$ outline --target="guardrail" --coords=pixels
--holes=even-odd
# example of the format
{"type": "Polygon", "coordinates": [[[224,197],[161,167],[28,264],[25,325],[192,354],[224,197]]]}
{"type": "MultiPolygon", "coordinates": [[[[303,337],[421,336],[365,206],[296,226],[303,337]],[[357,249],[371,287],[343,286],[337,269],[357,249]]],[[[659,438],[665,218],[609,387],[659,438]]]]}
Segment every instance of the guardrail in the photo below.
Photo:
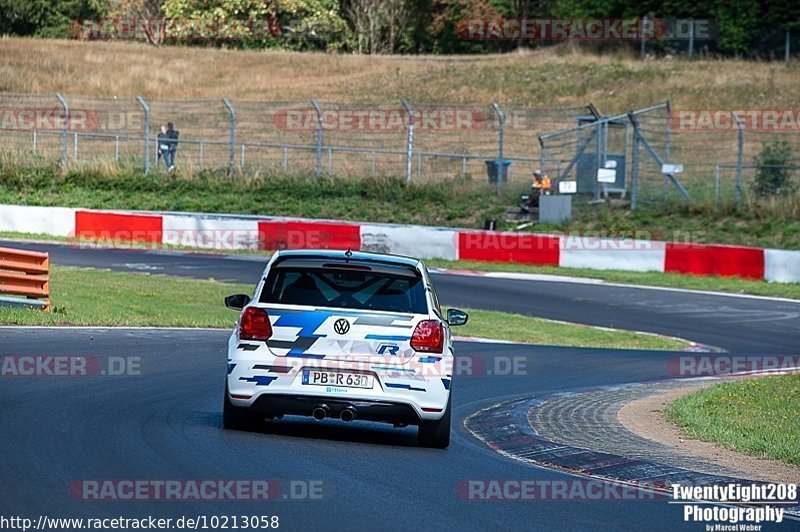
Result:
{"type": "Polygon", "coordinates": [[[50,302],[49,253],[28,251],[10,248],[0,248],[0,305],[35,307],[49,312],[50,302]],[[8,296],[22,296],[20,297],[6,297],[8,296]]]}

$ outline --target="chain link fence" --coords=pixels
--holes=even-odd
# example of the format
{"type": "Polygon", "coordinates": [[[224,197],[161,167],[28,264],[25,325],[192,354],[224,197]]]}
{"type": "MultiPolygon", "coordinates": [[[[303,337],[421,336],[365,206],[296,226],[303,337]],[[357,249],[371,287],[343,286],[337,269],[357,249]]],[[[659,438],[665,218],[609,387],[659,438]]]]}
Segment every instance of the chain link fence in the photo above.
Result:
{"type": "Polygon", "coordinates": [[[605,116],[589,105],[587,114],[576,117],[576,126],[539,135],[541,167],[558,181],[574,182],[578,193],[588,194],[596,199],[617,195],[630,201],[631,206],[664,202],[674,199],[720,203],[748,201],[759,195],[787,194],[795,191],[797,187],[795,171],[800,161],[800,114],[795,110],[751,110],[747,111],[695,110],[673,110],[668,101],[657,105],[611,116],[605,116]]]}
{"type": "Polygon", "coordinates": [[[768,165],[776,166],[775,174],[791,183],[800,160],[800,111],[720,111],[676,110],[667,102],[615,115],[604,115],[593,106],[554,108],[519,108],[500,105],[451,105],[398,102],[371,105],[313,101],[159,100],[53,95],[25,95],[0,93],[0,153],[34,164],[57,160],[66,168],[90,164],[126,165],[141,168],[147,173],[166,173],[166,166],[159,160],[156,138],[159,128],[171,121],[180,132],[176,161],[181,171],[196,172],[206,170],[236,174],[345,175],[357,177],[388,175],[418,181],[458,177],[492,181],[498,185],[527,183],[536,167],[544,169],[557,183],[574,181],[577,192],[595,199],[618,196],[631,202],[631,207],[674,199],[722,202],[750,200],[768,165]],[[777,149],[782,158],[769,151],[777,149]]]}
{"type": "Polygon", "coordinates": [[[553,109],[507,108],[498,104],[481,106],[414,104],[402,101],[375,105],[357,105],[333,102],[272,102],[233,100],[159,100],[103,98],[77,96],[0,94],[0,148],[4,153],[37,160],[60,159],[64,168],[90,163],[128,164],[142,167],[146,173],[167,171],[159,159],[156,138],[159,128],[171,121],[180,133],[176,162],[186,171],[225,170],[229,172],[351,175],[356,176],[385,175],[403,176],[408,180],[426,180],[456,177],[486,178],[488,161],[502,159],[510,162],[503,180],[527,180],[538,163],[536,134],[543,130],[568,126],[582,109],[569,107],[553,109]]]}

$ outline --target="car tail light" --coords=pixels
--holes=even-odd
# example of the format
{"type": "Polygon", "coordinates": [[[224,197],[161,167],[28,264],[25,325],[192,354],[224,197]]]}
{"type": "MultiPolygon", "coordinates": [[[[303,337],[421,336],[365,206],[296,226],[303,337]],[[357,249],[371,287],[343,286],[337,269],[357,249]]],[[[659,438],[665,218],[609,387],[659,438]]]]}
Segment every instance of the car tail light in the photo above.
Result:
{"type": "Polygon", "coordinates": [[[272,336],[272,329],[268,314],[265,309],[254,307],[247,307],[241,315],[239,329],[239,335],[240,339],[260,340],[266,340],[272,336]]]}
{"type": "Polygon", "coordinates": [[[411,340],[411,346],[414,350],[418,351],[438,353],[442,353],[444,336],[442,325],[438,320],[424,320],[419,322],[414,331],[411,340]]]}

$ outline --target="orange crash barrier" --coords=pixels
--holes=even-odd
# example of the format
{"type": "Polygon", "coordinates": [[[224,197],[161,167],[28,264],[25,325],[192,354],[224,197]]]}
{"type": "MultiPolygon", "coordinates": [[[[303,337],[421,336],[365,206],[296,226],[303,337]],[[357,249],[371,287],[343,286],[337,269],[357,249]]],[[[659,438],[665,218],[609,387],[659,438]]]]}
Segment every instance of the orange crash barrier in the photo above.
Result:
{"type": "Polygon", "coordinates": [[[49,279],[49,253],[36,252],[9,248],[0,248],[0,304],[7,304],[38,307],[48,312],[50,306],[49,279]],[[17,296],[15,297],[1,297],[3,296],[17,296]]]}

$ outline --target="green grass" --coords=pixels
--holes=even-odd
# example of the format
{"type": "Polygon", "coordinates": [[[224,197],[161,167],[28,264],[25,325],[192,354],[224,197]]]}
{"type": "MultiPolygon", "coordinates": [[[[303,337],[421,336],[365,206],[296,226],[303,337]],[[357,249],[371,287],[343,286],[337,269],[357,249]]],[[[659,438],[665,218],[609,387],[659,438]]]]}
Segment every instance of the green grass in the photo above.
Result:
{"type": "Polygon", "coordinates": [[[234,180],[218,174],[206,173],[166,178],[162,175],[144,175],[140,170],[107,168],[74,170],[62,175],[57,168],[16,167],[8,164],[0,172],[0,203],[65,206],[104,209],[120,209],[248,214],[342,219],[347,220],[473,227],[482,225],[484,218],[495,218],[503,212],[508,199],[494,195],[487,184],[460,179],[408,184],[402,179],[385,177],[358,178],[263,175],[237,176],[234,180]]]}
{"type": "Polygon", "coordinates": [[[622,208],[612,209],[602,206],[591,206],[577,199],[573,203],[573,221],[567,226],[536,225],[529,228],[538,232],[572,231],[593,236],[623,237],[651,240],[740,245],[785,249],[800,249],[800,195],[787,194],[781,197],[763,201],[738,204],[730,202],[717,205],[699,200],[691,203],[683,201],[673,201],[659,205],[647,204],[634,211],[622,208]]]}
{"type": "Polygon", "coordinates": [[[51,270],[51,303],[52,311],[48,313],[35,310],[0,308],[0,322],[5,324],[26,325],[81,325],[189,327],[232,327],[238,316],[223,306],[223,297],[234,293],[251,293],[254,287],[250,285],[221,283],[211,280],[196,280],[173,277],[155,276],[143,273],[121,273],[104,270],[84,269],[53,266],[51,270]]]}
{"type": "MultiPolygon", "coordinates": [[[[516,208],[518,193],[525,192],[526,183],[514,183],[500,196],[482,179],[454,179],[405,183],[404,179],[389,177],[352,178],[329,176],[318,179],[305,175],[240,175],[233,178],[209,172],[184,175],[169,179],[161,175],[146,176],[137,168],[110,166],[74,169],[63,175],[57,166],[22,165],[0,160],[0,203],[81,207],[86,208],[200,212],[339,219],[343,220],[481,228],[487,219],[501,220],[506,208],[516,208]]],[[[575,197],[572,222],[562,226],[532,224],[525,231],[555,232],[687,242],[732,244],[800,250],[800,196],[790,196],[779,202],[737,206],[729,204],[716,206],[701,202],[643,206],[635,211],[588,205],[584,199],[575,197]]],[[[513,229],[514,225],[500,221],[498,229],[513,229]]]]}
{"type": "Polygon", "coordinates": [[[669,406],[666,411],[667,418],[681,427],[691,437],[720,444],[724,447],[759,457],[779,460],[800,467],[800,373],[783,376],[777,376],[738,380],[710,387],[682,397],[669,406]]]}
{"type": "Polygon", "coordinates": [[[648,272],[634,272],[611,270],[596,270],[577,268],[566,268],[551,266],[538,266],[519,263],[501,263],[474,261],[452,261],[437,259],[427,259],[426,264],[430,267],[497,272],[515,272],[591,278],[598,279],[613,283],[653,286],[767,296],[794,299],[800,299],[800,284],[796,283],[781,284],[735,277],[699,276],[670,273],[648,272]]]}
{"type": "Polygon", "coordinates": [[[455,334],[482,338],[505,339],[538,344],[583,347],[631,349],[683,350],[689,346],[689,342],[679,339],[629,331],[606,329],[549,320],[514,314],[471,309],[464,309],[470,316],[467,325],[453,330],[455,334]]]}
{"type": "MultiPolygon", "coordinates": [[[[697,276],[668,273],[580,269],[510,263],[471,261],[452,261],[440,259],[425,259],[426,263],[429,267],[486,272],[513,272],[591,278],[613,283],[674,288],[775,297],[800,300],[800,284],[794,283],[781,284],[735,277],[697,276]]],[[[50,240],[56,242],[67,242],[66,238],[45,235],[10,232],[0,232],[0,239],[5,238],[27,240],[50,240]]],[[[218,253],[231,254],[264,255],[265,258],[274,252],[261,250],[227,250],[218,253]]],[[[178,248],[184,250],[212,253],[217,251],[192,248],[178,248]]],[[[144,244],[124,243],[125,246],[138,247],[144,244]]]]}
{"type": "MultiPolygon", "coordinates": [[[[196,280],[136,273],[124,273],[101,270],[53,267],[51,271],[51,300],[52,312],[47,313],[37,310],[0,307],[0,323],[10,325],[150,326],[167,327],[205,327],[226,328],[234,326],[237,314],[223,306],[223,297],[235,293],[252,293],[252,285],[220,283],[213,280],[196,280]]],[[[462,335],[546,344],[606,348],[625,348],[675,350],[687,347],[688,343],[681,340],[623,331],[613,331],[578,325],[565,324],[524,316],[485,311],[472,311],[470,323],[457,331],[462,335]]]]}

